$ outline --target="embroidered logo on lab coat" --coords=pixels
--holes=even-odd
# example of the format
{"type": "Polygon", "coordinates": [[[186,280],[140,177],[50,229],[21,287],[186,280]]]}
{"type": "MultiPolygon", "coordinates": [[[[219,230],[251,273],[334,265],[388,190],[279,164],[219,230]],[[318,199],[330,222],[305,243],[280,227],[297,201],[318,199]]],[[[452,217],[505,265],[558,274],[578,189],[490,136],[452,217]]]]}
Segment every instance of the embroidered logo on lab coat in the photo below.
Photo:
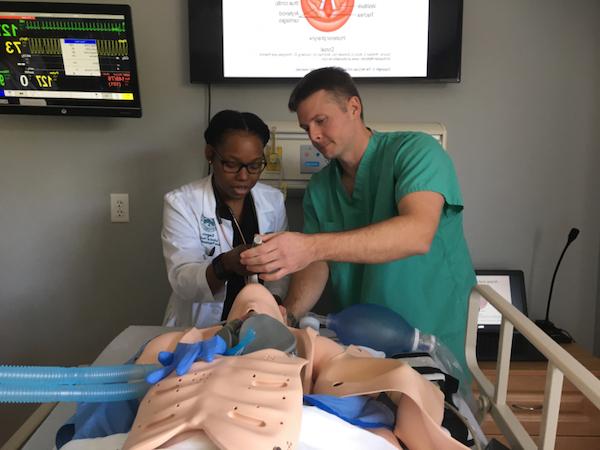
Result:
{"type": "Polygon", "coordinates": [[[205,217],[203,214],[200,221],[200,239],[201,243],[205,246],[220,246],[215,220],[214,218],[205,217]]]}

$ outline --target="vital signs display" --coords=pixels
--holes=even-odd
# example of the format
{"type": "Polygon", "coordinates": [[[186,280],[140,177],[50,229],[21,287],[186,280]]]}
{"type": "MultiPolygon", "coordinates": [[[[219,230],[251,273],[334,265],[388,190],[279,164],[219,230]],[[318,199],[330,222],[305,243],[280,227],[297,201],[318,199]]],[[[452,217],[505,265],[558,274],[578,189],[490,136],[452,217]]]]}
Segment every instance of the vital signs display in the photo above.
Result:
{"type": "Polygon", "coordinates": [[[138,85],[130,8],[126,5],[105,5],[0,1],[0,113],[22,113],[72,115],[95,115],[141,117],[141,106],[138,85]]]}

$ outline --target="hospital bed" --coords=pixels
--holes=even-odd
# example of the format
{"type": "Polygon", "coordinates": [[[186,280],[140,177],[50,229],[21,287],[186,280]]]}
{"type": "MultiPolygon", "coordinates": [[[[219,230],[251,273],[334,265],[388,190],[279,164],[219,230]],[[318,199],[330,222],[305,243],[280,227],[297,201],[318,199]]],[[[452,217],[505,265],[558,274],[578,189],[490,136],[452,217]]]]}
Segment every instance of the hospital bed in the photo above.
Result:
{"type": "Polygon", "coordinates": [[[498,357],[494,384],[485,376],[478,363],[475,354],[479,305],[474,296],[469,300],[468,325],[466,339],[466,354],[467,364],[480,392],[480,409],[477,416],[481,419],[489,412],[512,448],[529,450],[534,449],[549,450],[555,447],[560,405],[564,378],[568,379],[596,408],[600,409],[600,380],[571,355],[539,329],[536,325],[489,286],[477,285],[474,289],[502,314],[500,331],[498,357]],[[548,360],[539,442],[536,444],[507,403],[507,394],[510,364],[510,356],[514,329],[516,329],[536,347],[548,360]]]}
{"type": "MultiPolygon", "coordinates": [[[[489,412],[511,447],[517,449],[553,449],[555,444],[561,393],[564,377],[585,395],[596,408],[600,409],[600,381],[578,361],[547,336],[511,304],[488,286],[477,285],[474,289],[502,314],[502,322],[500,330],[499,348],[495,382],[493,383],[485,376],[476,359],[475,352],[479,306],[478,300],[470,296],[466,342],[466,356],[468,366],[479,391],[479,409],[475,414],[481,421],[489,412]],[[513,329],[518,330],[548,358],[547,375],[539,445],[534,442],[507,403],[507,391],[513,329]]],[[[28,450],[51,448],[57,429],[74,413],[75,405],[62,403],[55,405],[43,405],[15,434],[1,450],[21,448],[28,450]]],[[[164,327],[151,327],[133,326],[128,328],[112,341],[96,360],[93,365],[119,364],[130,358],[140,346],[153,337],[166,331],[164,327]]]]}

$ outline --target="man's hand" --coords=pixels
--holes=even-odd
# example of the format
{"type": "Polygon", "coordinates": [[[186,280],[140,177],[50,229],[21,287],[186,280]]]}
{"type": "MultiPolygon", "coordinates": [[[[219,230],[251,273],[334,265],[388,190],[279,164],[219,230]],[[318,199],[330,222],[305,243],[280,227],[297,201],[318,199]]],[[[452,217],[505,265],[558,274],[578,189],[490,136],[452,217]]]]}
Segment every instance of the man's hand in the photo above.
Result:
{"type": "Polygon", "coordinates": [[[263,243],[260,245],[247,250],[241,253],[241,262],[249,271],[261,274],[260,278],[266,281],[272,281],[280,279],[288,274],[301,270],[316,260],[316,248],[312,236],[294,232],[282,232],[273,234],[261,235],[263,243]]]}

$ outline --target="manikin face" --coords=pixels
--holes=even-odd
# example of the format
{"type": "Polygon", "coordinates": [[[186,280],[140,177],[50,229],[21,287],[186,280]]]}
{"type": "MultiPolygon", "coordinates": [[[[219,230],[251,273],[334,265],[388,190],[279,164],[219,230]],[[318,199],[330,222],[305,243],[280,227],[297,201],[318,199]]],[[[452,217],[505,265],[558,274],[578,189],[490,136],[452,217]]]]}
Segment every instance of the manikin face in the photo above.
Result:
{"type": "Polygon", "coordinates": [[[272,294],[262,285],[258,283],[252,283],[247,285],[238,293],[227,318],[228,321],[245,317],[248,313],[265,314],[283,323],[284,323],[285,311],[283,307],[278,306],[272,294]]]}
{"type": "Polygon", "coordinates": [[[296,110],[300,127],[306,131],[313,145],[328,159],[338,158],[351,151],[356,131],[364,126],[360,117],[361,107],[358,97],[352,97],[346,100],[336,98],[331,92],[321,90],[314,93],[301,102],[296,110]]]}
{"type": "Polygon", "coordinates": [[[215,183],[223,201],[238,200],[243,200],[259,179],[261,170],[256,173],[250,173],[247,167],[243,167],[235,173],[236,168],[241,164],[249,165],[253,168],[263,168],[264,155],[262,141],[255,134],[237,130],[228,133],[220,144],[215,148],[207,144],[205,153],[208,160],[212,162],[215,183]]]}

